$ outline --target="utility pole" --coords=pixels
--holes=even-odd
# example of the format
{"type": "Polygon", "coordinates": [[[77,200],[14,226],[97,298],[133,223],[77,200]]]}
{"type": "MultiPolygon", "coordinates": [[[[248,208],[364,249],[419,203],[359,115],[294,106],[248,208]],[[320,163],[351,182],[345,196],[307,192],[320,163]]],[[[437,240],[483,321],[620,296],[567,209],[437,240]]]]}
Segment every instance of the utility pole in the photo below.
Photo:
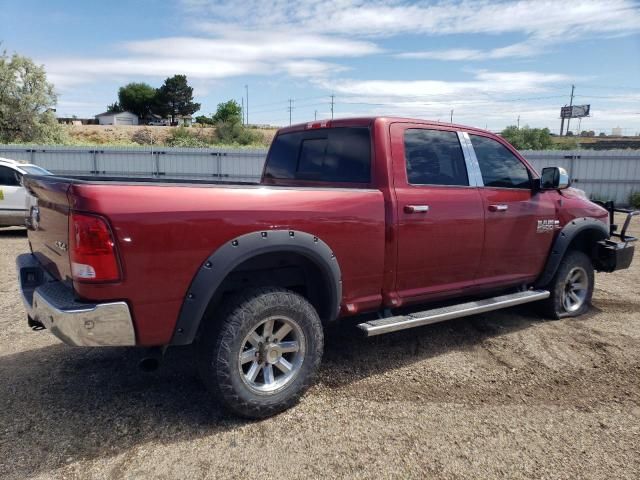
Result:
{"type": "Polygon", "coordinates": [[[453,115],[454,111],[455,110],[451,109],[450,114],[450,123],[453,123],[453,115]]]}
{"type": "MultiPolygon", "coordinates": [[[[572,87],[570,101],[569,107],[572,107],[573,102],[575,85],[572,85],[572,87]]],[[[567,120],[567,128],[566,132],[568,133],[570,128],[570,124],[572,109],[570,109],[570,114],[567,120]]]]}
{"type": "Polygon", "coordinates": [[[245,84],[246,96],[246,124],[248,127],[249,121],[249,101],[248,84],[245,84]]]}
{"type": "Polygon", "coordinates": [[[245,116],[244,99],[244,95],[241,99],[241,104],[242,120],[242,124],[245,125],[246,125],[245,120],[245,116]]]}
{"type": "Polygon", "coordinates": [[[331,98],[331,119],[335,118],[334,117],[334,96],[332,93],[331,98]]]}
{"type": "Polygon", "coordinates": [[[517,128],[519,131],[520,125],[520,115],[518,115],[517,120],[517,128]]]}
{"type": "Polygon", "coordinates": [[[314,121],[317,120],[317,110],[315,110],[314,113],[314,121]]]}
{"type": "Polygon", "coordinates": [[[289,105],[288,109],[289,113],[289,125],[293,124],[292,123],[292,119],[293,101],[294,101],[293,99],[289,99],[289,105]]]}

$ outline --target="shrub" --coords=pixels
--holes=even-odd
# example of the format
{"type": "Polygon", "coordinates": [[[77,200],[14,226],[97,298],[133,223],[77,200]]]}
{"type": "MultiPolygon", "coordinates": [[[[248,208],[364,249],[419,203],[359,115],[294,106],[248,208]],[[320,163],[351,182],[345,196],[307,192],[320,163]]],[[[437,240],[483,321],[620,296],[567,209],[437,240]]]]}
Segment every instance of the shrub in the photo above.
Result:
{"type": "Polygon", "coordinates": [[[143,145],[151,145],[158,142],[155,138],[151,129],[147,128],[142,129],[138,130],[131,136],[132,141],[138,144],[143,145]]]}
{"type": "Polygon", "coordinates": [[[210,146],[210,143],[202,132],[197,130],[193,134],[188,128],[181,126],[172,130],[170,135],[166,142],[167,146],[178,147],[205,148],[210,146]]]}
{"type": "Polygon", "coordinates": [[[553,144],[549,129],[545,128],[541,129],[537,128],[531,128],[527,126],[520,128],[514,126],[510,126],[501,131],[501,136],[513,145],[516,149],[523,150],[543,150],[551,148],[553,144]]]}
{"type": "Polygon", "coordinates": [[[196,116],[195,120],[197,124],[204,125],[214,125],[214,121],[212,117],[202,115],[200,116],[196,116]]]}
{"type": "Polygon", "coordinates": [[[629,203],[632,208],[636,209],[640,209],[640,192],[632,192],[629,197],[629,203]]]}
{"type": "Polygon", "coordinates": [[[232,145],[237,144],[245,146],[247,145],[264,144],[264,138],[259,132],[246,128],[238,122],[220,122],[216,124],[216,143],[232,145]]]}

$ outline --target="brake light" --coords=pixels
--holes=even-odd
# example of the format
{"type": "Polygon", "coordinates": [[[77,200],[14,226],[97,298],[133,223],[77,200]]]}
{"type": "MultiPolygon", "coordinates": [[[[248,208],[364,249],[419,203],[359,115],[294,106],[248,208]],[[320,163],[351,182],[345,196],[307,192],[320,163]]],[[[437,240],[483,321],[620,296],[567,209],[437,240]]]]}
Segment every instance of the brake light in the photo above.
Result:
{"type": "Polygon", "coordinates": [[[69,235],[71,268],[73,280],[83,282],[103,282],[116,281],[120,279],[120,272],[115,247],[115,243],[109,227],[105,220],[98,216],[76,213],[72,213],[70,217],[69,235]]]}
{"type": "Polygon", "coordinates": [[[330,121],[328,120],[324,120],[320,121],[316,121],[307,123],[305,127],[306,130],[321,128],[326,128],[330,126],[330,121]]]}

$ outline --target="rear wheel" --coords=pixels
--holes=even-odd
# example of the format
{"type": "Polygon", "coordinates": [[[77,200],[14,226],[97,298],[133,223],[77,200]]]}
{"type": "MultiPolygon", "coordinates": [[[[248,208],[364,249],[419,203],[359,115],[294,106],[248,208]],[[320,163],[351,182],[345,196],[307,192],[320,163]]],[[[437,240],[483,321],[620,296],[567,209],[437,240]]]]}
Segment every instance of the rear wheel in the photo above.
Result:
{"type": "Polygon", "coordinates": [[[323,332],[320,320],[315,310],[304,297],[287,290],[272,288],[251,289],[228,301],[219,322],[211,322],[206,326],[198,346],[198,359],[200,375],[207,386],[222,402],[229,409],[242,416],[253,418],[264,418],[293,406],[314,381],[323,351],[323,332]]]}
{"type": "Polygon", "coordinates": [[[591,301],[594,285],[594,271],[592,263],[589,257],[581,251],[574,250],[567,253],[561,262],[553,279],[548,286],[552,295],[542,302],[543,313],[548,316],[557,319],[561,318],[578,316],[588,311],[591,301]]]}

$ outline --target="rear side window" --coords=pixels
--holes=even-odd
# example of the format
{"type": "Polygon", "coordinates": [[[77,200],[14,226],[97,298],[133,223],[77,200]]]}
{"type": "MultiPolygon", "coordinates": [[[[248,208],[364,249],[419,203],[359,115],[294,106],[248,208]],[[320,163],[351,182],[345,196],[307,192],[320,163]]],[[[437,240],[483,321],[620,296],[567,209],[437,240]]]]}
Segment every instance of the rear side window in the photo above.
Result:
{"type": "Polygon", "coordinates": [[[479,165],[482,174],[484,185],[488,187],[515,188],[531,188],[531,182],[528,171],[522,162],[516,157],[502,144],[492,139],[486,137],[474,135],[470,135],[471,140],[479,165]]]}
{"type": "Polygon", "coordinates": [[[405,157],[408,182],[415,185],[419,184],[436,185],[465,186],[469,185],[467,172],[463,153],[456,132],[421,129],[406,129],[404,137],[405,157]]]}
{"type": "Polygon", "coordinates": [[[370,183],[371,167],[371,149],[370,130],[365,127],[347,127],[343,128],[332,128],[286,133],[276,136],[265,166],[265,178],[278,179],[313,180],[340,183],[370,183]]]}

